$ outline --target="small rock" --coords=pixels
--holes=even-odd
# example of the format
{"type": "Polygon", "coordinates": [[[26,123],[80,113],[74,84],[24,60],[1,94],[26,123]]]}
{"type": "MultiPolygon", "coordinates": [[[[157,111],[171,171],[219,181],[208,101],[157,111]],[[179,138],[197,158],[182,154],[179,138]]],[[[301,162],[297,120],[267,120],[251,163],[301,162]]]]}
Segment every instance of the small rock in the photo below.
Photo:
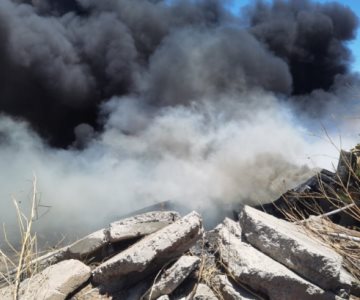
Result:
{"type": "Polygon", "coordinates": [[[260,298],[258,298],[243,288],[240,287],[232,284],[229,280],[226,275],[219,275],[215,276],[212,283],[213,285],[214,290],[218,291],[219,294],[221,294],[223,300],[256,300],[260,298]]]}
{"type": "Polygon", "coordinates": [[[306,235],[302,228],[286,221],[278,219],[272,216],[251,207],[245,206],[240,215],[240,222],[242,229],[245,234],[246,240],[258,249],[275,260],[285,265],[292,270],[308,279],[315,284],[326,290],[331,290],[335,292],[346,290],[348,294],[351,287],[351,280],[345,280],[341,277],[342,257],[334,251],[306,235]]]}
{"type": "Polygon", "coordinates": [[[199,214],[193,212],[172,224],[150,235],[145,237],[127,249],[102,264],[93,271],[93,281],[111,289],[116,289],[120,288],[128,283],[133,283],[143,278],[150,273],[158,269],[168,261],[181,255],[192,246],[193,246],[203,233],[202,220],[199,214]],[[114,281],[118,284],[115,286],[111,285],[114,281]]]}
{"type": "Polygon", "coordinates": [[[172,293],[189,275],[200,263],[200,259],[195,256],[182,256],[167,270],[163,273],[158,282],[156,282],[146,294],[144,299],[151,299],[149,300],[155,299],[163,295],[167,295],[172,293]]]}
{"type": "Polygon", "coordinates": [[[162,296],[156,299],[159,300],[170,300],[169,296],[165,295],[162,296]]]}
{"type": "MultiPolygon", "coordinates": [[[[72,260],[66,260],[49,267],[32,277],[23,281],[20,285],[19,294],[21,300],[47,299],[56,300],[64,300],[68,295],[74,291],[89,279],[91,272],[90,268],[79,261],[70,259],[72,260]]],[[[0,290],[0,298],[3,300],[13,299],[13,287],[10,286],[0,290]]]]}
{"type": "Polygon", "coordinates": [[[197,288],[195,294],[193,298],[195,300],[218,300],[214,293],[207,285],[203,284],[200,283],[197,288]]]}
{"type": "Polygon", "coordinates": [[[90,284],[87,285],[87,286],[82,289],[71,298],[70,300],[109,300],[113,298],[112,296],[104,294],[104,295],[100,293],[100,290],[96,287],[95,287],[90,284]]]}

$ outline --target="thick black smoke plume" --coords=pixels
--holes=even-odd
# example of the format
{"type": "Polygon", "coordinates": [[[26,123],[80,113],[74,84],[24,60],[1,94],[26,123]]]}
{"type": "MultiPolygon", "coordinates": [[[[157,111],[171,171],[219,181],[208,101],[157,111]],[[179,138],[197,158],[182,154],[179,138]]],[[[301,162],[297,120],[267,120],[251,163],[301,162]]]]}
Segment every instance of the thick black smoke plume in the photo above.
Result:
{"type": "Polygon", "coordinates": [[[358,20],[349,8],[337,3],[320,4],[304,0],[276,1],[270,4],[258,0],[246,9],[241,17],[234,16],[226,8],[227,1],[215,0],[178,0],[169,2],[144,0],[57,0],[3,0],[0,4],[0,112],[27,120],[52,146],[68,147],[83,130],[74,130],[79,125],[85,123],[99,131],[103,129],[99,117],[99,105],[114,96],[137,95],[152,109],[181,104],[187,105],[204,97],[228,94],[237,95],[257,88],[287,96],[294,95],[291,99],[300,103],[299,107],[303,110],[310,105],[320,111],[326,99],[310,96],[315,91],[333,92],[340,77],[348,75],[351,58],[346,42],[354,38],[358,20]]]}
{"type": "Polygon", "coordinates": [[[349,63],[351,56],[345,42],[354,38],[358,21],[353,12],[348,8],[336,3],[317,4],[309,1],[275,1],[272,5],[259,2],[248,10],[250,22],[251,32],[261,41],[277,56],[281,57],[288,65],[293,81],[292,93],[296,95],[308,94],[317,89],[328,90],[332,87],[337,76],[348,73],[349,63]]]}

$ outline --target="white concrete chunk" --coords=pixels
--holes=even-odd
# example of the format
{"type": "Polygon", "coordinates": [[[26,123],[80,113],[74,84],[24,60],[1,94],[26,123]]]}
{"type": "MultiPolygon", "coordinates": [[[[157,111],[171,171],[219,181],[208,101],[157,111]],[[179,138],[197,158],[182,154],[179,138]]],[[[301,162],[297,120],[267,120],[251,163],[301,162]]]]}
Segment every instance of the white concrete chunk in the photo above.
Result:
{"type": "Polygon", "coordinates": [[[258,298],[243,288],[233,285],[229,280],[226,275],[216,275],[212,282],[214,290],[219,291],[217,292],[221,294],[223,300],[256,300],[260,298],[258,298]]]}
{"type": "Polygon", "coordinates": [[[345,289],[349,292],[351,285],[351,281],[345,282],[341,278],[342,257],[331,249],[305,234],[301,227],[286,221],[278,219],[272,216],[246,205],[240,215],[240,224],[247,240],[250,243],[261,251],[294,271],[324,289],[336,291],[345,289]]]}
{"type": "Polygon", "coordinates": [[[196,291],[195,296],[194,294],[193,300],[218,300],[214,293],[207,285],[203,284],[200,283],[197,288],[196,291]]]}
{"type": "Polygon", "coordinates": [[[150,234],[172,223],[180,217],[178,213],[170,211],[156,211],[142,214],[111,223],[109,228],[99,230],[86,236],[83,238],[64,248],[69,258],[82,259],[87,258],[105,246],[109,243],[112,243],[139,237],[150,234]]]}
{"type": "Polygon", "coordinates": [[[71,258],[85,258],[89,256],[106,245],[107,244],[106,231],[105,229],[101,229],[101,230],[94,232],[75,242],[69,246],[65,247],[69,254],[71,258]]]}
{"type": "MultiPolygon", "coordinates": [[[[75,260],[66,260],[49,267],[32,277],[22,282],[20,286],[19,295],[21,300],[47,299],[48,300],[64,300],[68,295],[88,280],[91,274],[90,268],[79,261],[75,260]]],[[[13,287],[11,286],[0,290],[0,299],[4,300],[13,299],[13,287]]]]}
{"type": "Polygon", "coordinates": [[[220,258],[236,281],[241,282],[249,286],[255,291],[260,292],[266,295],[271,299],[278,300],[291,300],[295,299],[310,300],[331,300],[336,299],[333,293],[327,292],[302,278],[287,268],[266,255],[262,253],[250,245],[243,242],[229,231],[224,225],[219,231],[219,246],[220,258]]]}
{"type": "Polygon", "coordinates": [[[163,295],[167,295],[172,293],[190,274],[200,263],[200,258],[193,256],[182,256],[167,270],[164,272],[160,278],[151,288],[145,295],[144,299],[151,299],[149,300],[155,299],[163,295]]]}
{"type": "MultiPolygon", "coordinates": [[[[49,266],[57,263],[60,261],[67,259],[67,254],[66,249],[62,248],[61,249],[47,253],[31,261],[31,267],[36,269],[39,272],[43,270],[49,266]]],[[[17,270],[18,269],[12,269],[5,273],[7,277],[7,280],[14,281],[16,276],[17,270]]],[[[0,288],[5,287],[8,285],[7,281],[2,277],[0,275],[0,288]]]]}
{"type": "Polygon", "coordinates": [[[168,225],[173,223],[181,217],[177,212],[169,211],[155,211],[142,214],[112,223],[110,225],[109,234],[108,238],[110,242],[116,242],[133,238],[147,235],[157,231],[162,228],[168,225]]]}
{"type": "Polygon", "coordinates": [[[199,214],[193,212],[172,224],[150,235],[145,237],[130,247],[102,264],[93,271],[93,281],[99,284],[108,285],[113,281],[120,279],[130,282],[137,278],[137,280],[144,276],[147,271],[159,268],[165,263],[172,259],[181,255],[192,246],[193,246],[203,233],[202,220],[199,214]]]}

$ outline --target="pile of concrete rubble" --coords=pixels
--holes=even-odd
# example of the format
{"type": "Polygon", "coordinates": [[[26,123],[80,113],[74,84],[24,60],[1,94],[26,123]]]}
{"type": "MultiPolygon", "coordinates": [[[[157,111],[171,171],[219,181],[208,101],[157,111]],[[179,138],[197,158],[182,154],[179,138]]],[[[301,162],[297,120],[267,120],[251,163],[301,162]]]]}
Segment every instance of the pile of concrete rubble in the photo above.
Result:
{"type": "MultiPolygon", "coordinates": [[[[227,218],[213,230],[205,231],[202,222],[202,217],[195,211],[182,217],[175,211],[153,211],[111,223],[109,227],[95,232],[68,246],[39,258],[35,262],[40,270],[37,274],[21,282],[19,291],[20,299],[145,299],[269,299],[303,299],[351,299],[359,294],[357,282],[343,267],[343,258],[331,249],[309,236],[301,226],[282,220],[246,205],[240,213],[238,222],[227,218]]],[[[0,299],[13,299],[13,286],[6,286],[0,289],[0,299]]]]}

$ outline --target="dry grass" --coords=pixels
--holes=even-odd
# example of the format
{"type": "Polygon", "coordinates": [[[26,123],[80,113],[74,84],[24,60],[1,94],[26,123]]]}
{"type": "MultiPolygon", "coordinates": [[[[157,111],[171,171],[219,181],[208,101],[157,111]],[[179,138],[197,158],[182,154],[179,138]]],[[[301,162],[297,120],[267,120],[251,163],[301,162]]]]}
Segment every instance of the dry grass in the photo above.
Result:
{"type": "Polygon", "coordinates": [[[5,227],[4,230],[4,234],[5,240],[8,246],[13,253],[11,254],[7,254],[0,250],[0,261],[4,264],[5,271],[0,272],[0,279],[3,279],[7,284],[13,288],[13,300],[19,300],[19,294],[20,282],[25,278],[31,277],[33,274],[37,272],[37,264],[32,262],[38,257],[37,240],[36,234],[33,233],[33,224],[36,218],[38,204],[39,202],[37,187],[37,180],[35,175],[32,184],[32,188],[30,212],[28,216],[22,211],[17,200],[13,197],[13,202],[16,212],[20,235],[20,249],[18,250],[14,247],[7,237],[5,227]]]}
{"type": "Polygon", "coordinates": [[[344,265],[349,272],[360,282],[360,232],[348,229],[333,223],[327,218],[316,219],[312,218],[312,219],[305,223],[304,222],[304,226],[308,232],[324,243],[330,246],[344,258],[344,265]]]}

